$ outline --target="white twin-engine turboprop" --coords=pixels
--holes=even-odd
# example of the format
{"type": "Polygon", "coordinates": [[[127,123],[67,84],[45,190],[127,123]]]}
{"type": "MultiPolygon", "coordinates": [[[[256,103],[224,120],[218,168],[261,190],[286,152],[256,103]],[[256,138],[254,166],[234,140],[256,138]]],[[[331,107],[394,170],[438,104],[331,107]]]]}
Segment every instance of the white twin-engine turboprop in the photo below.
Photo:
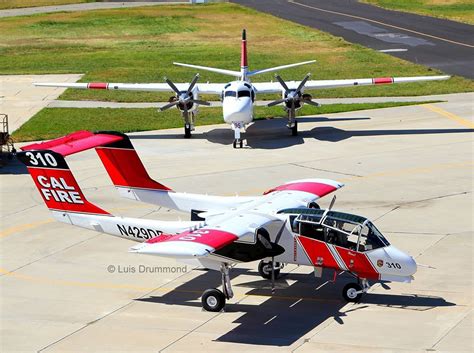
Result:
{"type": "Polygon", "coordinates": [[[447,80],[450,76],[399,77],[399,78],[390,77],[355,79],[323,80],[309,80],[309,72],[300,82],[296,81],[285,82],[279,75],[274,76],[278,82],[250,82],[250,77],[261,74],[313,63],[313,60],[259,70],[248,71],[246,33],[244,29],[242,34],[241,67],[240,71],[236,71],[174,62],[175,65],[219,73],[235,77],[237,80],[227,83],[197,83],[200,74],[196,74],[190,83],[175,83],[165,77],[166,83],[105,83],[101,82],[83,83],[35,83],[36,86],[44,86],[86,89],[125,90],[138,91],[164,91],[176,93],[168,103],[159,109],[163,111],[175,106],[181,111],[185,126],[185,133],[184,137],[189,138],[194,128],[194,124],[199,105],[210,105],[210,103],[199,99],[199,94],[216,94],[221,96],[224,122],[229,123],[234,131],[234,148],[243,146],[241,134],[253,120],[253,106],[258,93],[282,93],[282,98],[268,104],[268,106],[282,104],[287,114],[288,120],[288,127],[291,131],[293,136],[297,135],[297,128],[296,111],[306,104],[320,106],[317,102],[312,101],[312,95],[303,92],[307,90],[342,87],[414,82],[420,81],[447,80]]]}

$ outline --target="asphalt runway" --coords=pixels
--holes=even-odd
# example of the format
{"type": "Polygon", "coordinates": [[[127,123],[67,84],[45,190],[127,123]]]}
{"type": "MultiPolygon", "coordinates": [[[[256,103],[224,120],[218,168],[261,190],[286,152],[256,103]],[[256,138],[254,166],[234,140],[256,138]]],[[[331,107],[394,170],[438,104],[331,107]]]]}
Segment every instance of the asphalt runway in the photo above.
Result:
{"type": "MultiPolygon", "coordinates": [[[[194,137],[184,141],[181,129],[130,134],[132,141],[152,177],[175,190],[226,195],[255,195],[289,180],[313,177],[328,178],[344,182],[346,186],[339,191],[335,208],[370,217],[393,245],[413,255],[421,265],[412,284],[392,283],[387,289],[375,284],[359,304],[346,304],[340,295],[347,278],[316,289],[333,275],[328,272],[322,280],[314,277],[311,268],[287,266],[278,282],[276,294],[272,297],[269,282],[259,277],[256,263],[241,264],[233,270],[232,282],[235,295],[222,313],[202,312],[199,298],[203,290],[219,286],[219,273],[195,269],[170,259],[141,256],[126,252],[136,243],[54,222],[24,168],[15,162],[1,170],[0,181],[1,208],[0,257],[0,351],[5,352],[142,352],[158,351],[173,352],[203,351],[250,352],[421,352],[432,351],[471,352],[473,348],[472,312],[473,200],[472,194],[474,117],[472,110],[473,94],[453,95],[444,103],[300,118],[300,136],[291,138],[281,119],[260,121],[248,128],[248,148],[236,150],[231,147],[232,131],[225,125],[198,127],[194,137]]],[[[117,215],[169,220],[186,219],[185,215],[149,205],[119,198],[93,150],[68,157],[69,164],[87,197],[93,202],[117,215]]],[[[321,201],[323,208],[330,204],[328,198],[321,201]]]]}
{"type": "Polygon", "coordinates": [[[447,20],[413,14],[392,11],[351,0],[230,0],[261,11],[342,37],[349,42],[356,43],[377,50],[385,50],[402,49],[407,51],[388,52],[388,54],[413,62],[437,69],[452,75],[458,75],[474,79],[474,26],[447,20]]]}

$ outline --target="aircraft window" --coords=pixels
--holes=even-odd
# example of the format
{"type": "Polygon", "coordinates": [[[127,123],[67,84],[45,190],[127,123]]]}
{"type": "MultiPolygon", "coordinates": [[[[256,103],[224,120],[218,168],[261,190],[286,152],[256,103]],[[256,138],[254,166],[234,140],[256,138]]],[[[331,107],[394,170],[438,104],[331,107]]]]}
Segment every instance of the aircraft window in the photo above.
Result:
{"type": "Polygon", "coordinates": [[[224,88],[225,89],[227,89],[230,85],[231,87],[231,83],[229,83],[225,85],[224,88]]]}
{"type": "Polygon", "coordinates": [[[383,247],[391,245],[389,243],[372,223],[368,221],[362,228],[360,232],[359,251],[368,251],[383,247]]]}
{"type": "Polygon", "coordinates": [[[250,84],[246,83],[244,83],[244,87],[245,86],[250,89],[251,89],[251,88],[250,84]]]}
{"type": "Polygon", "coordinates": [[[294,232],[300,235],[311,238],[319,240],[324,241],[324,233],[322,225],[320,223],[320,217],[318,218],[310,216],[298,217],[293,216],[289,218],[292,220],[292,228],[294,232]]]}
{"type": "Polygon", "coordinates": [[[226,96],[224,97],[228,97],[230,96],[232,97],[236,97],[236,92],[234,91],[226,91],[224,95],[226,96]]]}
{"type": "Polygon", "coordinates": [[[325,227],[324,229],[326,242],[349,249],[356,250],[357,247],[358,235],[359,237],[358,230],[361,226],[359,224],[330,217],[326,217],[323,223],[325,227]]]}
{"type": "Polygon", "coordinates": [[[244,90],[240,90],[242,91],[238,91],[238,95],[239,99],[241,97],[250,97],[250,91],[244,90]]]}

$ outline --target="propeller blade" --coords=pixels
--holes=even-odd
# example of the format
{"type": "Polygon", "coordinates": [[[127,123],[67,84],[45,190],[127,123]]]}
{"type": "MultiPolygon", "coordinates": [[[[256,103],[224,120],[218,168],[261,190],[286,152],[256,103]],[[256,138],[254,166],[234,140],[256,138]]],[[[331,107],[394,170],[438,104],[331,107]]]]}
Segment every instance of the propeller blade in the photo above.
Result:
{"type": "Polygon", "coordinates": [[[279,99],[267,104],[268,107],[274,106],[282,103],[286,101],[286,99],[279,99]]]}
{"type": "Polygon", "coordinates": [[[194,77],[189,86],[187,91],[190,96],[191,94],[193,89],[200,76],[198,72],[194,77]]]}
{"type": "Polygon", "coordinates": [[[331,210],[334,205],[336,201],[336,195],[334,195],[329,206],[329,210],[331,210]]]}
{"type": "Polygon", "coordinates": [[[306,82],[309,78],[310,77],[310,73],[308,73],[300,83],[296,90],[296,92],[300,92],[301,90],[304,86],[306,82]]]}
{"type": "Polygon", "coordinates": [[[320,107],[322,105],[318,103],[311,100],[304,100],[304,103],[307,104],[312,105],[316,107],[320,107]]]}
{"type": "Polygon", "coordinates": [[[285,92],[288,92],[289,90],[288,86],[286,84],[278,74],[276,75],[275,76],[275,77],[281,85],[285,90],[285,92]]]}
{"type": "Polygon", "coordinates": [[[275,266],[274,257],[272,257],[271,264],[272,268],[271,277],[271,293],[274,294],[275,290],[275,274],[274,269],[275,271],[275,266]]]}
{"type": "Polygon", "coordinates": [[[174,92],[178,95],[180,94],[180,92],[177,87],[176,87],[172,81],[165,77],[165,82],[171,87],[174,92]]]}
{"type": "Polygon", "coordinates": [[[167,104],[159,108],[160,111],[164,111],[171,108],[172,107],[178,104],[180,102],[178,101],[174,101],[174,102],[167,104]]]}
{"type": "Polygon", "coordinates": [[[209,106],[211,105],[211,103],[206,101],[201,100],[197,100],[194,99],[190,100],[190,102],[195,103],[200,105],[204,105],[209,106]]]}
{"type": "Polygon", "coordinates": [[[285,220],[282,226],[278,232],[275,239],[275,244],[278,244],[279,242],[283,232],[285,228],[285,226],[287,222],[287,220],[285,220]]]}

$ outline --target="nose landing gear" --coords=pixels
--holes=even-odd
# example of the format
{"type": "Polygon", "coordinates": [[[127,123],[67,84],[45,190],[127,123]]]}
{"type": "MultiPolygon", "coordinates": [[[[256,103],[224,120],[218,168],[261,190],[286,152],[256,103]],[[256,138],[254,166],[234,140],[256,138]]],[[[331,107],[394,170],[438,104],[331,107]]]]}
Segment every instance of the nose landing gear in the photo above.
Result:
{"type": "Polygon", "coordinates": [[[237,148],[238,147],[243,148],[243,139],[241,139],[241,130],[245,129],[244,128],[244,126],[242,122],[234,122],[232,125],[232,127],[234,131],[234,135],[233,148],[237,148]]]}
{"type": "Polygon", "coordinates": [[[361,279],[360,283],[361,281],[362,286],[358,283],[350,283],[344,286],[342,293],[343,296],[346,301],[351,302],[359,302],[363,294],[367,292],[369,290],[370,286],[367,280],[368,279],[361,279]]]}

